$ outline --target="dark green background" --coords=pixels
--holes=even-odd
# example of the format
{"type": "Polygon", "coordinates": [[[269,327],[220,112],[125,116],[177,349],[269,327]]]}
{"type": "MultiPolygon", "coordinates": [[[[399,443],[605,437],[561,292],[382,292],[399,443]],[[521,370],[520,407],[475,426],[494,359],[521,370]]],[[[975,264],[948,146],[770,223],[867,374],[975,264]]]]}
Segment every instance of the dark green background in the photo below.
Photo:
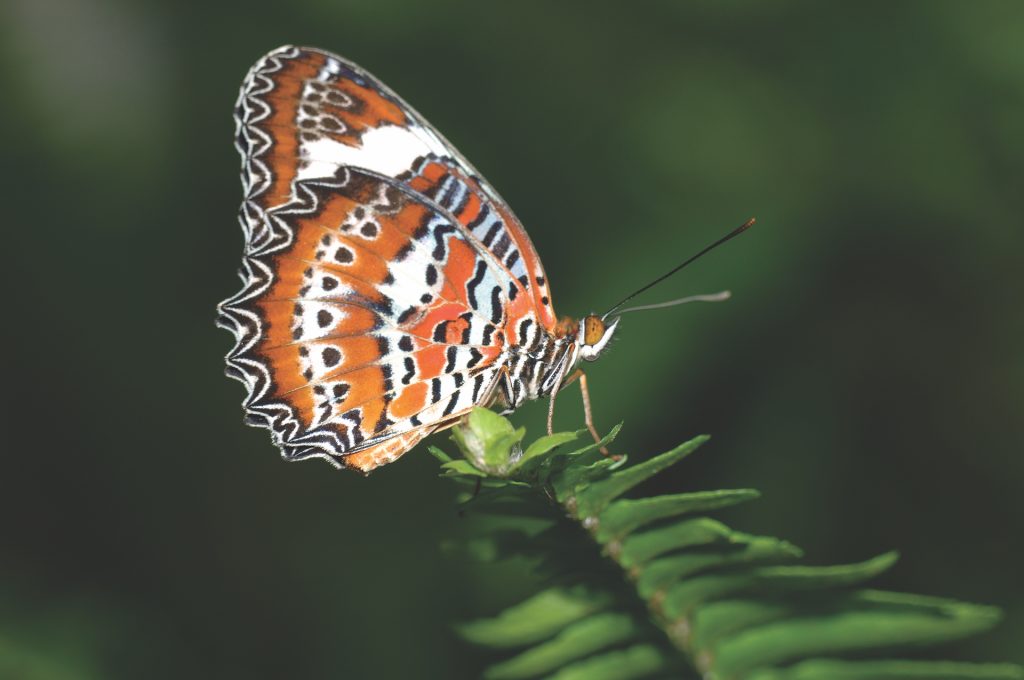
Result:
{"type": "MultiPolygon", "coordinates": [[[[755,486],[766,497],[729,515],[739,528],[781,535],[804,546],[812,563],[858,560],[897,547],[904,558],[880,585],[1002,605],[1008,618],[994,633],[946,649],[955,658],[1024,662],[1024,510],[1024,313],[1022,198],[1024,138],[1024,4],[1017,2],[885,2],[559,3],[351,2],[141,3],[124,0],[13,0],[0,9],[4,299],[3,469],[0,473],[0,669],[20,668],[32,678],[435,678],[472,677],[483,658],[454,638],[448,624],[515,600],[528,584],[516,569],[482,572],[442,557],[438,545],[458,530],[451,489],[423,449],[367,480],[317,463],[282,463],[264,432],[241,425],[241,386],[221,376],[229,336],[213,327],[214,304],[236,290],[242,238],[234,217],[241,196],[230,112],[243,74],[267,50],[288,42],[321,46],[360,62],[408,99],[470,158],[514,206],[543,255],[560,313],[578,315],[602,308],[753,214],[759,227],[645,297],[645,301],[730,288],[735,300],[625,317],[616,345],[590,372],[598,425],[627,422],[615,449],[643,458],[702,431],[715,437],[697,457],[665,475],[657,490],[755,486]]],[[[556,424],[568,430],[582,423],[575,392],[562,398],[556,424]]],[[[514,418],[538,434],[545,406],[533,403],[514,418]]]]}

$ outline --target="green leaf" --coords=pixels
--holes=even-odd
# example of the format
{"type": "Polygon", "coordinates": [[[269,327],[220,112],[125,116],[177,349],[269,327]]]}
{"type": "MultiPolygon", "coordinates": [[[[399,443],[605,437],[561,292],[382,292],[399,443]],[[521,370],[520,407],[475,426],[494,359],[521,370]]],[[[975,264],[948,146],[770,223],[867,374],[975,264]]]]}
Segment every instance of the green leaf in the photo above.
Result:
{"type": "Polygon", "coordinates": [[[571,623],[607,607],[610,603],[609,596],[581,587],[569,588],[553,588],[543,591],[523,602],[506,610],[496,617],[469,622],[457,626],[458,632],[469,641],[480,645],[499,648],[524,646],[550,638],[571,623]]]}
{"type": "Polygon", "coordinates": [[[475,407],[462,424],[457,425],[452,432],[452,437],[467,459],[478,469],[484,472],[501,477],[505,476],[511,464],[513,447],[519,443],[525,435],[525,428],[515,429],[509,420],[485,408],[475,407]]]}
{"type": "Polygon", "coordinates": [[[800,549],[787,542],[765,537],[752,537],[748,540],[710,549],[696,549],[656,559],[637,569],[636,588],[642,598],[649,599],[681,579],[717,568],[743,565],[773,563],[792,560],[803,555],[800,549]]]}
{"type": "Polygon", "coordinates": [[[638,464],[626,468],[588,486],[577,494],[576,516],[584,520],[598,515],[616,498],[652,476],[678,462],[694,451],[711,437],[702,434],[670,451],[638,464]]]}
{"type": "Polygon", "coordinates": [[[666,495],[632,500],[617,500],[601,513],[594,527],[595,539],[602,543],[622,538],[625,534],[654,521],[670,517],[722,508],[758,498],[761,493],[752,489],[739,489],[666,495]]]}
{"type": "Polygon", "coordinates": [[[629,680],[635,678],[645,678],[655,673],[670,671],[678,668],[679,660],[670,655],[666,650],[652,644],[643,644],[594,656],[566,667],[559,672],[549,676],[549,680],[629,680]]]}
{"type": "Polygon", "coordinates": [[[693,626],[692,643],[697,649],[715,646],[720,641],[750,628],[773,621],[820,615],[824,613],[842,611],[892,611],[942,619],[957,618],[960,614],[962,603],[955,600],[867,589],[852,592],[795,594],[787,593],[762,594],[760,599],[721,600],[700,605],[692,618],[693,626]]]}
{"type": "Polygon", "coordinates": [[[545,436],[533,442],[523,453],[521,458],[513,464],[512,470],[520,473],[524,472],[540,461],[538,459],[548,454],[558,447],[577,439],[581,432],[560,432],[545,436]]]}
{"type": "Polygon", "coordinates": [[[720,522],[706,518],[697,518],[678,522],[669,526],[631,535],[619,544],[615,541],[607,546],[608,553],[615,557],[624,568],[629,569],[636,567],[653,558],[671,551],[689,547],[736,542],[744,539],[747,535],[736,533],[720,522]]]}
{"type": "Polygon", "coordinates": [[[758,671],[746,676],[746,680],[897,680],[916,679],[939,680],[1022,680],[1024,672],[1019,666],[1008,664],[978,664],[943,662],[886,660],[868,661],[855,661],[812,659],[787,668],[758,671]]]}
{"type": "Polygon", "coordinates": [[[440,449],[432,445],[428,447],[428,451],[437,459],[443,464],[452,461],[452,457],[440,449]]]}
{"type": "Polygon", "coordinates": [[[724,676],[740,675],[756,668],[774,665],[810,655],[840,653],[872,649],[876,650],[913,644],[936,642],[959,638],[988,629],[999,619],[999,611],[989,607],[962,605],[953,617],[937,617],[928,612],[866,610],[862,611],[836,611],[818,616],[781,620],[748,630],[717,645],[713,651],[715,672],[724,676]]]}
{"type": "Polygon", "coordinates": [[[688,615],[696,605],[716,599],[757,589],[766,593],[789,592],[847,586],[863,581],[888,569],[897,559],[896,553],[887,553],[858,564],[823,567],[768,567],[744,570],[723,574],[715,574],[698,576],[676,584],[670,588],[662,604],[665,615],[670,619],[677,619],[688,615]]]}
{"type": "Polygon", "coordinates": [[[641,625],[629,615],[614,613],[598,614],[569,625],[553,639],[530,649],[508,660],[488,668],[485,677],[494,680],[509,680],[534,677],[552,672],[568,663],[585,657],[610,646],[620,644],[636,638],[642,629],[641,625]]]}
{"type": "Polygon", "coordinates": [[[816,566],[787,566],[766,568],[758,571],[758,578],[771,589],[799,589],[848,586],[862,582],[889,569],[899,558],[898,552],[890,551],[860,563],[820,567],[816,566]]]}
{"type": "Polygon", "coordinates": [[[600,447],[606,446],[615,439],[622,426],[620,422],[600,442],[596,442],[574,451],[558,455],[549,459],[548,472],[544,477],[548,479],[559,503],[575,506],[577,492],[586,486],[593,480],[607,475],[611,469],[621,463],[599,453],[600,447]]]}
{"type": "Polygon", "coordinates": [[[442,467],[446,474],[453,476],[461,475],[465,476],[488,477],[485,472],[475,467],[466,460],[456,459],[443,464],[442,467]]]}
{"type": "Polygon", "coordinates": [[[754,599],[730,599],[714,601],[698,606],[691,617],[691,631],[687,630],[687,643],[696,648],[706,648],[714,646],[718,641],[743,630],[765,622],[773,621],[789,616],[795,616],[807,606],[804,601],[793,602],[774,599],[754,599]]]}

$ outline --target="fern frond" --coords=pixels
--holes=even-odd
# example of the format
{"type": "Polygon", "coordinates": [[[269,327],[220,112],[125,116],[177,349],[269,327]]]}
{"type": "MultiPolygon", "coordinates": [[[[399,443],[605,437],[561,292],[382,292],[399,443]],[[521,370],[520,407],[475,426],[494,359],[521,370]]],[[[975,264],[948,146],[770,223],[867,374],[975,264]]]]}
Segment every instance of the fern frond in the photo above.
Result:
{"type": "MultiPolygon", "coordinates": [[[[526,434],[492,412],[477,408],[452,436],[466,458],[454,459],[434,448],[446,477],[463,486],[462,510],[469,516],[492,518],[483,532],[468,543],[475,555],[490,559],[531,557],[551,586],[497,615],[459,625],[460,635],[475,644],[504,651],[506,657],[486,669],[485,677],[497,680],[544,677],[596,680],[656,677],[700,677],[708,679],[796,680],[884,678],[1024,679],[1021,667],[1004,664],[971,664],[878,658],[929,644],[961,638],[991,628],[1001,617],[995,608],[942,599],[865,589],[863,584],[892,566],[898,556],[891,552],[857,564],[821,567],[798,564],[802,551],[784,540],[738,532],[704,513],[758,498],[758,492],[746,488],[623,499],[625,493],[694,452],[708,437],[697,437],[666,453],[633,465],[601,456],[597,443],[575,448],[569,446],[581,433],[559,433],[541,438],[523,450],[520,444],[526,434]]],[[[617,427],[601,444],[609,443],[619,431],[617,427]]]]}

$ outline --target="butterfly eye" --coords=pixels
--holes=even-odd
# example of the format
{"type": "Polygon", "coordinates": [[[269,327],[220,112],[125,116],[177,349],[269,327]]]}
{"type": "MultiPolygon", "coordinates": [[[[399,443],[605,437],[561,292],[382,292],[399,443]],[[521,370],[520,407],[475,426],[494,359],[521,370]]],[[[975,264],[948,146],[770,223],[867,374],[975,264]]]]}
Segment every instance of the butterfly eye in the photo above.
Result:
{"type": "Polygon", "coordinates": [[[584,319],[581,325],[578,341],[580,348],[580,357],[587,361],[594,361],[604,350],[610,341],[619,320],[617,317],[609,323],[595,315],[590,315],[584,319]]]}
{"type": "Polygon", "coordinates": [[[602,339],[605,333],[606,327],[602,319],[591,314],[584,319],[584,331],[583,336],[584,344],[593,346],[598,344],[602,339]]]}

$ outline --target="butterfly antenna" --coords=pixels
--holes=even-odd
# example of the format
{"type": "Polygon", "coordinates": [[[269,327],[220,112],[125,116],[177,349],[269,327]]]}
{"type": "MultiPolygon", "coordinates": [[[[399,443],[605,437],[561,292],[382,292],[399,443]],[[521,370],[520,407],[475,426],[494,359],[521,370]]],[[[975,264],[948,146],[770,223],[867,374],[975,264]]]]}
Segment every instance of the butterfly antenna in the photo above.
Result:
{"type": "Polygon", "coordinates": [[[636,311],[665,308],[693,302],[720,302],[728,300],[731,296],[731,291],[723,291],[713,294],[708,294],[694,295],[660,303],[636,306],[618,310],[617,316],[636,311]]]}
{"type": "MultiPolygon", "coordinates": [[[[627,302],[668,278],[712,250],[742,233],[755,224],[756,219],[752,218],[723,237],[703,249],[666,273],[629,295],[609,309],[601,318],[605,319],[621,307],[627,302]]],[[[662,303],[656,306],[670,306],[674,304],[683,304],[679,300],[668,303],[662,303]]],[[[642,308],[652,308],[653,304],[642,308]]],[[[629,311],[635,311],[640,308],[633,308],[629,311]]]]}

